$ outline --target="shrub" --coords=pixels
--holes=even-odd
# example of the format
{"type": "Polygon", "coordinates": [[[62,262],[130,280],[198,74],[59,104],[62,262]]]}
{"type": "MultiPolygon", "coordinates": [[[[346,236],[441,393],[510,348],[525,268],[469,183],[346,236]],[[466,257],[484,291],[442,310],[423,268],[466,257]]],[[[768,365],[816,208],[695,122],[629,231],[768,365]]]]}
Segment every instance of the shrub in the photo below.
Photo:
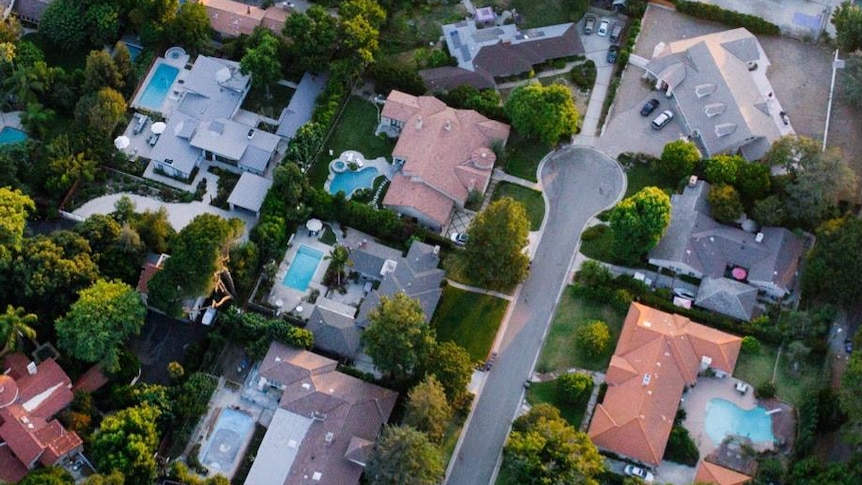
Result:
{"type": "Polygon", "coordinates": [[[592,357],[602,354],[606,349],[610,341],[610,332],[606,323],[596,320],[583,325],[578,329],[576,338],[579,348],[588,355],[592,357]]]}
{"type": "Polygon", "coordinates": [[[749,354],[755,354],[760,353],[761,345],[757,338],[752,336],[747,336],[742,339],[741,348],[742,352],[749,354]]]}
{"type": "Polygon", "coordinates": [[[595,83],[597,74],[597,69],[594,61],[588,59],[587,61],[582,64],[573,67],[570,73],[573,83],[579,87],[585,89],[591,89],[595,83]]]}
{"type": "Polygon", "coordinates": [[[557,385],[556,389],[558,398],[562,401],[569,404],[575,404],[584,400],[591,393],[593,385],[592,379],[588,375],[577,373],[568,373],[561,376],[557,379],[557,385]]]}
{"type": "Polygon", "coordinates": [[[734,27],[743,27],[755,34],[779,35],[780,31],[779,27],[756,16],[727,10],[715,5],[702,3],[696,1],[674,0],[673,2],[677,11],[695,17],[720,23],[734,27]]]}
{"type": "Polygon", "coordinates": [[[766,382],[759,385],[755,388],[755,393],[757,398],[762,399],[770,399],[775,397],[777,389],[774,383],[770,382],[766,382]]]}
{"type": "Polygon", "coordinates": [[[664,455],[664,459],[689,466],[695,466],[699,458],[699,454],[697,446],[691,438],[686,428],[680,425],[674,425],[671,432],[664,455]]]}
{"type": "Polygon", "coordinates": [[[608,226],[604,225],[596,225],[587,229],[582,233],[581,237],[582,241],[589,241],[601,238],[608,230],[608,226]]]}

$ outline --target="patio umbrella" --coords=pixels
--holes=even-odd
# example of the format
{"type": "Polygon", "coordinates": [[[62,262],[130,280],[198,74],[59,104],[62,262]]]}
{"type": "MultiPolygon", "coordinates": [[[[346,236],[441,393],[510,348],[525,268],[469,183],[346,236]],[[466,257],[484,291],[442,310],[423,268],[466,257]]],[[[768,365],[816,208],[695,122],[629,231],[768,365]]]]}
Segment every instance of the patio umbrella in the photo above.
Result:
{"type": "Polygon", "coordinates": [[[130,145],[130,140],[128,137],[124,136],[120,135],[122,136],[118,136],[114,141],[114,144],[117,149],[122,150],[126,148],[130,145]]]}
{"type": "Polygon", "coordinates": [[[152,133],[159,135],[163,133],[166,128],[166,124],[163,122],[156,122],[151,125],[151,129],[152,133]]]}
{"type": "Polygon", "coordinates": [[[307,231],[308,230],[314,232],[320,231],[322,228],[322,223],[319,219],[313,218],[309,220],[308,220],[306,224],[307,231]]]}

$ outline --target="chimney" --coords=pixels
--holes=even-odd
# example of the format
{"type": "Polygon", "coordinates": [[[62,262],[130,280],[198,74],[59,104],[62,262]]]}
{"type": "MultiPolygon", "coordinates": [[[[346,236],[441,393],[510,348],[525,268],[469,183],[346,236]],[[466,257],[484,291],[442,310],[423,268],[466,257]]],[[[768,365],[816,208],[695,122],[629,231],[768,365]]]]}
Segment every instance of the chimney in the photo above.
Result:
{"type": "Polygon", "coordinates": [[[416,129],[416,130],[420,130],[422,128],[423,122],[421,116],[418,116],[415,123],[416,129]]]}
{"type": "Polygon", "coordinates": [[[688,182],[688,186],[691,187],[695,187],[698,181],[698,177],[695,175],[691,175],[688,182]]]}
{"type": "Polygon", "coordinates": [[[444,129],[447,131],[451,131],[452,127],[450,120],[446,119],[444,125],[444,129]]]}
{"type": "Polygon", "coordinates": [[[37,373],[37,366],[35,362],[32,361],[28,363],[27,368],[29,375],[36,375],[37,373]]]}
{"type": "Polygon", "coordinates": [[[756,243],[762,243],[764,238],[764,233],[760,232],[759,231],[756,235],[755,240],[756,243]]]}

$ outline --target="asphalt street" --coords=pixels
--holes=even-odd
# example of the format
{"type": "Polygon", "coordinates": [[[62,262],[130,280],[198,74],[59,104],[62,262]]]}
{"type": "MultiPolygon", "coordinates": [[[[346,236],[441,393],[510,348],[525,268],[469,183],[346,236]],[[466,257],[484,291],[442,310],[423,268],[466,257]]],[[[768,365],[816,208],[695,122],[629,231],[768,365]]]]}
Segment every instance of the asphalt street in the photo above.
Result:
{"type": "Polygon", "coordinates": [[[511,423],[520,405],[525,382],[529,377],[563,289],[568,282],[568,273],[578,246],[581,232],[590,217],[615,203],[624,191],[625,177],[619,165],[613,160],[590,148],[568,146],[554,153],[544,164],[541,176],[549,206],[543,234],[538,246],[530,275],[517,295],[500,347],[497,360],[486,381],[468,425],[447,481],[447,485],[477,485],[490,483],[511,423]]]}

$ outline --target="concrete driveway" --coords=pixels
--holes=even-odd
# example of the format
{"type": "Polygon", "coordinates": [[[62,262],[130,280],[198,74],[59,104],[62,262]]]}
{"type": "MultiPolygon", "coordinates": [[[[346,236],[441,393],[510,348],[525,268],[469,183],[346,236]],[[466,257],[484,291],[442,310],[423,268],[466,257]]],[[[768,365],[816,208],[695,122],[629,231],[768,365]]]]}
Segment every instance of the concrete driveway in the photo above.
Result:
{"type": "Polygon", "coordinates": [[[616,203],[625,190],[625,177],[619,165],[612,159],[593,149],[569,146],[554,153],[543,163],[541,177],[549,205],[542,237],[537,248],[530,275],[516,295],[509,319],[503,335],[499,337],[498,358],[479,396],[473,412],[466,425],[460,446],[456,451],[447,481],[448,485],[482,485],[491,482],[513,418],[519,407],[524,390],[523,384],[530,377],[563,288],[569,281],[570,269],[580,241],[579,235],[587,222],[594,214],[616,203]]]}

